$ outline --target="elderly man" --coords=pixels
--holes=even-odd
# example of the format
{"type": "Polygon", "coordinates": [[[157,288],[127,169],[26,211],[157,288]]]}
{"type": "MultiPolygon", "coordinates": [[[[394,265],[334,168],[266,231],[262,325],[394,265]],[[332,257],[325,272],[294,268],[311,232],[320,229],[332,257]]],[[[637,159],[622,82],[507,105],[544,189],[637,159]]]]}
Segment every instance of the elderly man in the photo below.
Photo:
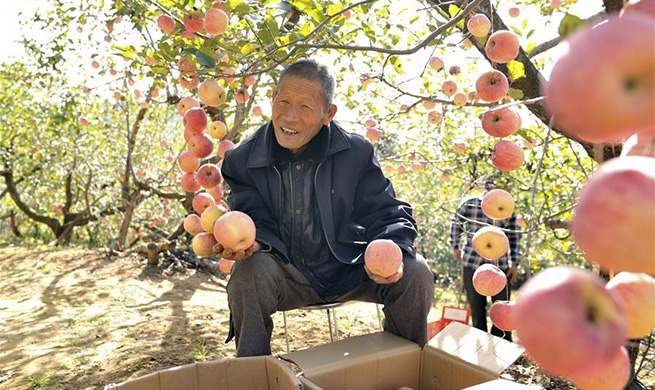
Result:
{"type": "Polygon", "coordinates": [[[417,233],[410,205],[396,198],[391,182],[384,176],[370,143],[361,136],[348,132],[332,121],[338,109],[332,102],[335,81],[324,66],[310,60],[301,60],[286,67],[281,74],[273,97],[272,120],[226,154],[221,170],[231,190],[227,201],[232,209],[247,213],[255,222],[257,230],[256,241],[250,249],[234,253],[219,247],[222,257],[236,260],[227,288],[231,319],[230,338],[236,336],[238,357],[271,354],[270,341],[273,328],[272,313],[283,311],[323,302],[357,300],[384,304],[385,330],[422,345],[426,343],[426,319],[433,300],[433,276],[426,262],[417,260],[413,243],[417,233]],[[404,260],[396,275],[384,278],[369,273],[364,264],[364,252],[368,243],[376,239],[391,239],[402,249],[404,260]]]}

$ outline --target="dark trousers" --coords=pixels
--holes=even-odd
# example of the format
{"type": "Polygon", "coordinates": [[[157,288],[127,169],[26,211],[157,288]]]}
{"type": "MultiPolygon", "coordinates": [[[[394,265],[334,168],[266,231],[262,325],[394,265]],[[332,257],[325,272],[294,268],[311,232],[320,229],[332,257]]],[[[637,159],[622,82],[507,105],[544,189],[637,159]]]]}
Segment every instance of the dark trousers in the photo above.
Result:
{"type": "MultiPolygon", "coordinates": [[[[471,311],[471,316],[474,327],[484,331],[488,333],[487,320],[487,297],[480,294],[474,289],[472,280],[475,270],[469,267],[463,267],[463,281],[467,296],[467,300],[471,311]]],[[[509,279],[507,287],[498,294],[492,297],[492,302],[499,300],[510,300],[509,279]]],[[[491,334],[500,337],[502,337],[510,341],[512,340],[511,333],[503,331],[492,325],[491,334]]]]}
{"type": "MultiPolygon", "coordinates": [[[[227,286],[229,307],[232,317],[237,346],[237,357],[265,355],[271,354],[270,342],[273,328],[272,314],[278,311],[285,311],[324,301],[309,284],[305,277],[293,265],[285,264],[272,253],[257,252],[250,257],[235,263],[227,286]]],[[[332,300],[345,301],[354,300],[384,304],[383,311],[385,315],[384,329],[392,333],[417,343],[422,346],[427,342],[427,316],[434,298],[434,282],[433,275],[425,261],[414,260],[404,262],[404,275],[397,283],[386,285],[379,285],[368,279],[353,290],[332,300]]]]}

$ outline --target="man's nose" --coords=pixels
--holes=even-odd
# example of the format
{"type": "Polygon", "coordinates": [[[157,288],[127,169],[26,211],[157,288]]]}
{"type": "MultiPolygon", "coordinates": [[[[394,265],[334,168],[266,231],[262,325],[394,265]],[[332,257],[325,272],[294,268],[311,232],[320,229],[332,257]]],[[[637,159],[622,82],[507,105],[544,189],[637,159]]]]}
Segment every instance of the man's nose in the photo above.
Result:
{"type": "Polygon", "coordinates": [[[297,120],[300,116],[300,112],[298,108],[294,106],[290,106],[284,112],[284,119],[288,121],[293,121],[297,120]]]}

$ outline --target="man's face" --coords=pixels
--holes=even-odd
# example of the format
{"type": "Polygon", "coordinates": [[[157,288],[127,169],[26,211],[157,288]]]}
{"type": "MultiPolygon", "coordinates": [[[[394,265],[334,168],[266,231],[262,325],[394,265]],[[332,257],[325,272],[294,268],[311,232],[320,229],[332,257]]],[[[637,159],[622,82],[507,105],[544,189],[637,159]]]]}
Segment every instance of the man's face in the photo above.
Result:
{"type": "Polygon", "coordinates": [[[320,84],[311,80],[292,76],[286,76],[282,80],[273,99],[272,111],[274,132],[278,143],[283,147],[290,150],[294,154],[301,152],[308,143],[318,134],[322,127],[330,122],[336,113],[336,105],[327,106],[324,99],[324,93],[320,84]]]}

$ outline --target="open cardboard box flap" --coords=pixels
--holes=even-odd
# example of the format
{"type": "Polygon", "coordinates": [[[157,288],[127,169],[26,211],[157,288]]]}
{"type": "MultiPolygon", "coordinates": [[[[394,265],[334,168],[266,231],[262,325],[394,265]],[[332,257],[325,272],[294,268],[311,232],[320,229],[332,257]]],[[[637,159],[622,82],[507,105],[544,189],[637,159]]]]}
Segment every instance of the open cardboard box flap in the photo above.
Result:
{"type": "MultiPolygon", "coordinates": [[[[347,389],[368,390],[394,390],[405,385],[418,390],[450,390],[461,389],[498,379],[500,373],[517,359],[524,352],[520,346],[463,324],[452,322],[422,349],[416,344],[386,332],[379,332],[350,338],[324,345],[283,355],[282,359],[296,363],[303,371],[303,383],[308,390],[343,390],[347,389]]],[[[513,383],[521,388],[527,387],[513,383]]]]}

